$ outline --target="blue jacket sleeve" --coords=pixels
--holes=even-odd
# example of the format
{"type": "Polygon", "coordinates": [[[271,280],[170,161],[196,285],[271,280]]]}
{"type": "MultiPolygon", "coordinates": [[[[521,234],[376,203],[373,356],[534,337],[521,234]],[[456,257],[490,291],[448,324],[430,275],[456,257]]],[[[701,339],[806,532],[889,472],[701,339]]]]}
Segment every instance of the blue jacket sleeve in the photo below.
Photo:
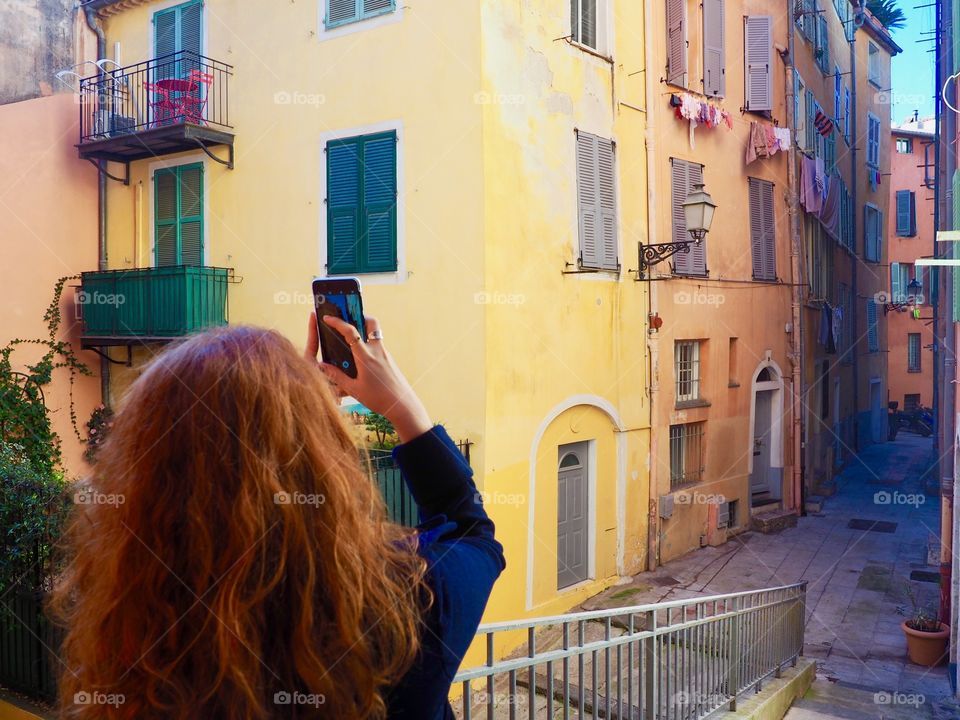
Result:
{"type": "Polygon", "coordinates": [[[485,511],[481,497],[472,478],[472,470],[460,451],[442,426],[438,425],[421,435],[395,448],[393,453],[420,511],[421,529],[419,552],[429,563],[429,582],[434,593],[434,605],[427,631],[436,635],[444,662],[444,674],[452,678],[473,638],[495,581],[505,567],[503,548],[495,538],[495,526],[485,511]]]}

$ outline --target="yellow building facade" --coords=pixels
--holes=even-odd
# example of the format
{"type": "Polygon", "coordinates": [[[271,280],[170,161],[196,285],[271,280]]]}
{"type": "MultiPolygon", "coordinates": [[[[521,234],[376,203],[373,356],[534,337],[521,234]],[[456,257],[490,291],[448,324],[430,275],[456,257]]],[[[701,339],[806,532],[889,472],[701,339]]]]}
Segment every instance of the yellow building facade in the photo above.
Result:
{"type": "MultiPolygon", "coordinates": [[[[109,64],[87,109],[89,129],[79,151],[107,161],[106,170],[125,182],[108,182],[106,241],[109,269],[147,278],[178,265],[231,269],[227,290],[230,322],[273,327],[300,344],[311,308],[310,281],[314,276],[357,275],[362,280],[365,311],[381,320],[390,349],[433,415],[456,438],[468,441],[474,474],[505,548],[508,565],[488,605],[488,621],[562,612],[647,564],[648,550],[650,409],[647,355],[648,287],[631,279],[638,243],[647,237],[643,6],[618,0],[572,14],[569,3],[426,2],[412,6],[394,2],[250,4],[229,0],[197,2],[93,0],[109,64]],[[193,124],[199,140],[180,129],[193,124]]],[[[165,339],[153,330],[122,338],[87,328],[89,343],[101,342],[114,359],[110,389],[114,403],[165,339]]]]}

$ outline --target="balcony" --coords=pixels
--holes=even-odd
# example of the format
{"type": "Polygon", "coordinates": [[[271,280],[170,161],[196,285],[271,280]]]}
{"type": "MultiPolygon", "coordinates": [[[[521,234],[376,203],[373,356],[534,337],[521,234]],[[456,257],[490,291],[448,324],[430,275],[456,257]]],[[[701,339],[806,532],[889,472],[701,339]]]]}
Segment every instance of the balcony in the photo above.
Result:
{"type": "Polygon", "coordinates": [[[76,302],[82,310],[81,346],[85,348],[138,344],[146,342],[165,342],[203,329],[227,324],[227,286],[232,277],[232,270],[225,268],[181,265],[141,269],[83,272],[76,302]]]}
{"type": "Polygon", "coordinates": [[[132,161],[200,148],[216,161],[232,167],[234,134],[229,117],[229,83],[233,66],[187,51],[181,51],[129,66],[106,69],[98,75],[83,79],[80,84],[80,141],[77,146],[81,159],[114,161],[128,164],[132,161]],[[227,146],[229,159],[218,158],[209,149],[216,146],[227,146]]]}

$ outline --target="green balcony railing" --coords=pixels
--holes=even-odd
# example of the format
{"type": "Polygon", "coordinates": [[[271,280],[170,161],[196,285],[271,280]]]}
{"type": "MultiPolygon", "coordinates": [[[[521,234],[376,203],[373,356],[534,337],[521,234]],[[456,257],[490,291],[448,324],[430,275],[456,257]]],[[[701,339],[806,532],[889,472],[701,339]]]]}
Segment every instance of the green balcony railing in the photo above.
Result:
{"type": "Polygon", "coordinates": [[[127,270],[82,272],[77,301],[82,307],[83,327],[81,343],[85,346],[130,344],[137,340],[169,340],[210,327],[227,325],[227,286],[233,272],[226,268],[181,265],[127,270]]]}

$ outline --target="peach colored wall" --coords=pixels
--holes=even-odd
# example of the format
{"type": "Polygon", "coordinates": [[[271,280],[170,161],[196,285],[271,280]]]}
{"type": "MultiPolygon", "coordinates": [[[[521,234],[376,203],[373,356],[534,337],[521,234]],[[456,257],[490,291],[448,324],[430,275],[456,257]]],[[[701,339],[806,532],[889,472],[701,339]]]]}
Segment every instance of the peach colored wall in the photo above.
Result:
{"type": "MultiPolygon", "coordinates": [[[[889,262],[913,263],[918,257],[933,255],[933,190],[924,186],[923,143],[932,141],[932,136],[899,133],[893,129],[890,140],[891,175],[889,185],[889,208],[886,231],[889,262]],[[916,193],[916,235],[912,237],[898,237],[896,231],[896,194],[897,190],[910,190],[916,193]],[[912,154],[896,153],[896,138],[911,138],[913,142],[912,154]]],[[[921,320],[914,320],[908,312],[888,313],[888,370],[889,400],[898,401],[903,409],[905,394],[921,394],[921,404],[932,407],[933,370],[933,354],[928,347],[933,341],[931,311],[930,305],[921,305],[921,320]],[[921,373],[907,373],[907,337],[909,333],[921,333],[921,373]]],[[[923,294],[929,294],[929,282],[924,278],[923,294]]]]}
{"type": "MultiPolygon", "coordinates": [[[[43,316],[58,278],[97,268],[97,173],[91,165],[78,159],[74,146],[79,135],[77,106],[71,93],[0,105],[0,136],[8,139],[0,156],[0,236],[4,245],[0,269],[5,309],[0,346],[15,338],[41,338],[47,336],[43,316]]],[[[52,383],[43,388],[53,426],[63,441],[63,461],[69,477],[74,477],[87,469],[82,457],[84,447],[75,434],[70,419],[70,388],[68,371],[56,369],[52,383]]],[[[99,359],[93,352],[78,352],[95,376],[78,378],[73,388],[74,403],[81,430],[100,399],[99,359]]],[[[59,338],[70,341],[79,350],[79,323],[75,321],[74,291],[69,282],[61,301],[63,321],[59,338]]],[[[39,348],[21,347],[12,356],[14,369],[22,369],[43,354],[39,348]]]]}

